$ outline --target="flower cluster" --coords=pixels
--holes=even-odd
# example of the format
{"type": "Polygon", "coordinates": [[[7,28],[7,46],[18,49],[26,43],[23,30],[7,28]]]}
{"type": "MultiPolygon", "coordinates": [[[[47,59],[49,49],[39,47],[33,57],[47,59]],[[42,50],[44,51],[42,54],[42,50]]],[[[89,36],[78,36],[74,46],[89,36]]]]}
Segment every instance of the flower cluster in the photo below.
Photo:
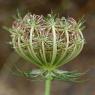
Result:
{"type": "Polygon", "coordinates": [[[9,30],[11,34],[12,42],[13,47],[18,54],[25,59],[41,68],[43,70],[50,72],[54,71],[58,67],[67,63],[76,57],[81,51],[84,45],[84,38],[82,32],[81,32],[83,28],[83,23],[81,20],[77,22],[72,18],[70,17],[67,18],[63,17],[60,18],[55,15],[49,14],[45,17],[42,15],[37,15],[29,13],[27,13],[23,18],[21,17],[17,19],[13,22],[12,26],[9,30]]]}

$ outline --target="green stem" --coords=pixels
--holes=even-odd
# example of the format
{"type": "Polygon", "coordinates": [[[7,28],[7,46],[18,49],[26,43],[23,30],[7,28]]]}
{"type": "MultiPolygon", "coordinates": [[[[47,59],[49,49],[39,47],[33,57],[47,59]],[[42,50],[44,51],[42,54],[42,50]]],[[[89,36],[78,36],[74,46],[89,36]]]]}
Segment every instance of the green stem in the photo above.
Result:
{"type": "Polygon", "coordinates": [[[47,79],[45,82],[45,95],[50,95],[51,83],[51,79],[47,79]]]}

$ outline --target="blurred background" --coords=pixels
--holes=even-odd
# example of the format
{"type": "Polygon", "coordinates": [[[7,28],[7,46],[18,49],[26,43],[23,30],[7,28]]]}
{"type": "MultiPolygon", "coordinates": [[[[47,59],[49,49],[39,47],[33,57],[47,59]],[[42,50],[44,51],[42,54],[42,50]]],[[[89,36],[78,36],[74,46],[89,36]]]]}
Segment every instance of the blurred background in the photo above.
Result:
{"type": "Polygon", "coordinates": [[[87,73],[84,77],[84,79],[87,79],[87,81],[82,83],[72,83],[61,81],[53,81],[51,95],[95,95],[95,0],[0,0],[0,95],[44,95],[44,82],[42,81],[32,81],[28,79],[22,77],[18,77],[11,74],[13,73],[10,73],[10,69],[14,69],[14,63],[22,69],[23,67],[25,71],[26,70],[29,68],[35,68],[35,67],[28,63],[17,55],[11,47],[8,42],[10,41],[10,34],[3,29],[2,27],[5,26],[11,27],[13,20],[13,16],[16,15],[17,11],[17,9],[24,13],[29,11],[29,12],[37,14],[41,14],[46,15],[52,11],[60,15],[60,16],[64,16],[66,17],[70,16],[77,20],[83,16],[85,16],[86,21],[85,24],[86,28],[83,32],[84,36],[86,40],[86,43],[83,50],[80,55],[68,64],[65,65],[61,67],[61,69],[68,70],[76,70],[80,72],[84,72],[87,71],[87,73]]]}

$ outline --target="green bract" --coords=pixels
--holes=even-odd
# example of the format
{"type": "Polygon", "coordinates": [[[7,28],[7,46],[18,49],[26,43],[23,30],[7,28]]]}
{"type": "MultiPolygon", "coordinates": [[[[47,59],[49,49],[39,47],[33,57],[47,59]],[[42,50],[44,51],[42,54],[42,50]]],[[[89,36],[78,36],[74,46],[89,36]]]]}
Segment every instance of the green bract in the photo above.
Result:
{"type": "MultiPolygon", "coordinates": [[[[81,33],[83,22],[79,21],[77,22],[72,18],[70,17],[66,18],[64,17],[60,18],[54,15],[49,14],[47,17],[45,17],[41,15],[37,15],[28,13],[22,19],[21,17],[14,21],[11,29],[9,29],[10,33],[11,33],[12,43],[13,47],[18,54],[25,59],[34,64],[38,66],[41,70],[46,71],[47,71],[50,76],[54,76],[49,74],[54,71],[55,71],[56,68],[67,63],[76,57],[81,51],[83,47],[84,43],[84,38],[82,32],[81,33]]],[[[59,74],[58,71],[57,73],[59,74]]]]}

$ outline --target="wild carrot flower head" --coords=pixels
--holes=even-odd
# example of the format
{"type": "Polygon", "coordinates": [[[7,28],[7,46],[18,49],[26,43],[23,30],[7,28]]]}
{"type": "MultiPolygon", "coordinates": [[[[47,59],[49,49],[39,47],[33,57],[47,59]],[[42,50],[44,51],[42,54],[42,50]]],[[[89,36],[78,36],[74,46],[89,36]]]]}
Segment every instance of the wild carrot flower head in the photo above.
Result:
{"type": "Polygon", "coordinates": [[[15,20],[12,25],[12,28],[10,29],[9,30],[11,34],[12,43],[13,47],[15,50],[20,56],[43,69],[49,70],[53,70],[53,69],[58,67],[67,63],[76,57],[81,51],[83,47],[84,43],[84,38],[82,32],[81,33],[83,26],[83,22],[80,21],[76,22],[73,18],[69,17],[68,18],[62,17],[60,18],[55,15],[49,14],[45,17],[42,15],[38,15],[27,13],[23,18],[21,17],[15,20]]]}

